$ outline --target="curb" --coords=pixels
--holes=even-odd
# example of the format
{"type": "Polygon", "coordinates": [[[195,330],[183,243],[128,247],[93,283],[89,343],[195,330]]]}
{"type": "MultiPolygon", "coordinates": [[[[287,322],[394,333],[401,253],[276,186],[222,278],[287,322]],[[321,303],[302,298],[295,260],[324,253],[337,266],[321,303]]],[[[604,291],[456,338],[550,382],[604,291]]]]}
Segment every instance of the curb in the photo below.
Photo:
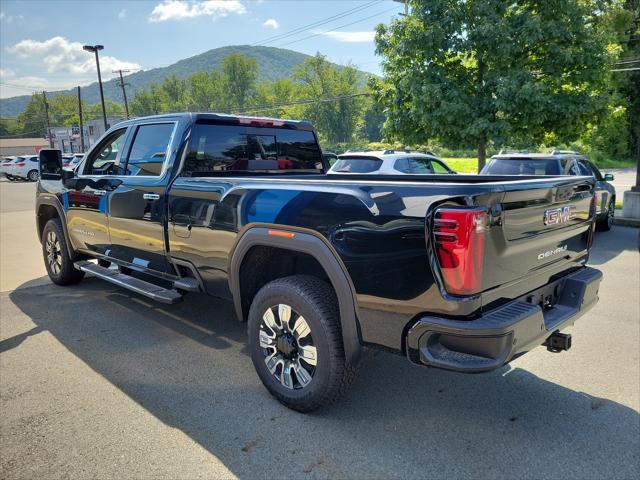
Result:
{"type": "Polygon", "coordinates": [[[616,212],[613,220],[613,224],[615,225],[628,226],[633,227],[640,228],[640,219],[630,218],[626,218],[621,216],[621,210],[616,210],[616,212]]]}

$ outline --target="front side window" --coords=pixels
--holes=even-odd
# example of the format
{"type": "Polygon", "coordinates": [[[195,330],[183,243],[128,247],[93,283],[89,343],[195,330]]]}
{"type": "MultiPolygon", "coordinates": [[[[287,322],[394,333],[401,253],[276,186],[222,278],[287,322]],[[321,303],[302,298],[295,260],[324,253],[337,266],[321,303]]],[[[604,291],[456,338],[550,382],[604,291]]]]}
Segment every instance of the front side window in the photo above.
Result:
{"type": "Polygon", "coordinates": [[[87,163],[84,173],[88,175],[111,175],[118,174],[117,162],[119,153],[122,149],[125,139],[126,127],[113,132],[99,144],[89,157],[87,163]]]}
{"type": "Polygon", "coordinates": [[[322,156],[312,131],[251,127],[208,124],[196,124],[192,130],[189,150],[182,173],[183,176],[207,176],[232,172],[258,171],[263,172],[282,172],[290,170],[319,171],[322,167],[322,156]]]}
{"type": "Polygon", "coordinates": [[[410,173],[415,174],[432,174],[433,172],[431,167],[431,163],[429,159],[421,158],[409,158],[409,165],[410,173]]]}
{"type": "Polygon", "coordinates": [[[125,169],[127,175],[146,176],[159,176],[162,172],[163,167],[174,127],[174,123],[164,123],[162,124],[156,124],[142,125],[137,128],[128,156],[125,169]]]}

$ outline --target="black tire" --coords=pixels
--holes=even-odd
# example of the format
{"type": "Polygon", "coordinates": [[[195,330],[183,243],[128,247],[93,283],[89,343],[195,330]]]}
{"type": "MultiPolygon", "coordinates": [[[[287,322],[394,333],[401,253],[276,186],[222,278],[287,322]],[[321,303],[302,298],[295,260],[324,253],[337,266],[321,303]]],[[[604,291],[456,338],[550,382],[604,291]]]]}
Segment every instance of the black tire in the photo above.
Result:
{"type": "Polygon", "coordinates": [[[27,180],[31,182],[35,182],[38,181],[39,177],[39,171],[34,169],[34,170],[29,171],[27,175],[27,180]]]}
{"type": "Polygon", "coordinates": [[[75,268],[70,258],[65,239],[62,225],[59,218],[53,218],[47,222],[43,230],[42,239],[42,245],[43,255],[47,272],[52,282],[58,285],[70,285],[80,282],[86,273],[75,268]]]}
{"type": "Polygon", "coordinates": [[[609,204],[605,218],[597,222],[596,226],[597,230],[602,231],[610,231],[613,225],[614,218],[615,212],[615,199],[612,198],[609,203],[609,204]]]}
{"type": "MultiPolygon", "coordinates": [[[[300,412],[310,412],[335,401],[346,391],[355,375],[355,367],[346,364],[340,325],[338,303],[335,293],[329,285],[316,277],[301,275],[297,275],[274,280],[267,284],[255,296],[250,309],[248,323],[249,344],[253,363],[259,377],[265,386],[274,397],[287,407],[300,412]],[[304,355],[299,355],[303,360],[297,360],[297,368],[302,363],[313,370],[309,383],[303,386],[299,380],[296,388],[287,388],[267,366],[266,361],[270,351],[263,348],[260,343],[261,326],[264,322],[263,317],[268,309],[274,308],[283,303],[291,307],[290,321],[296,326],[298,317],[303,317],[310,330],[310,336],[303,336],[298,345],[311,340],[316,352],[316,366],[310,367],[304,362],[304,355]]],[[[294,380],[297,376],[297,371],[293,367],[294,363],[289,363],[294,380]]],[[[279,352],[273,340],[274,352],[279,352]]],[[[286,367],[283,362],[280,372],[286,367]]]]}
{"type": "Polygon", "coordinates": [[[13,181],[11,182],[18,180],[15,177],[8,175],[6,177],[9,181],[13,181]]]}

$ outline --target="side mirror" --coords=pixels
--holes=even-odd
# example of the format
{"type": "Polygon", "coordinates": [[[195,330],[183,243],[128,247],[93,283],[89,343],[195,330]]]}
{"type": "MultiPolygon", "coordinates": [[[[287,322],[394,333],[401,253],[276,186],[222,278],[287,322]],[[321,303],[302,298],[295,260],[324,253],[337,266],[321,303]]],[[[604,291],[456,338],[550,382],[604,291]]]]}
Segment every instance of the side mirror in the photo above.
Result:
{"type": "Polygon", "coordinates": [[[42,149],[39,153],[39,160],[40,178],[44,180],[60,180],[62,175],[63,169],[62,152],[58,149],[42,149]]]}
{"type": "Polygon", "coordinates": [[[604,176],[604,180],[609,182],[614,180],[614,175],[612,174],[605,174],[604,176]]]}

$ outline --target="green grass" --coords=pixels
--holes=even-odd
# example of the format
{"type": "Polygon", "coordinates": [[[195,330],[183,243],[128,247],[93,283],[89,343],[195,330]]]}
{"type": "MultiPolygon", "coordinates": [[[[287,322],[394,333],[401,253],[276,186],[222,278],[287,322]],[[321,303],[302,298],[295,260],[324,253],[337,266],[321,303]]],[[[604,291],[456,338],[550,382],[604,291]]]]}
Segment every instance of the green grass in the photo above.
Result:
{"type": "Polygon", "coordinates": [[[621,201],[616,201],[615,204],[615,209],[622,209],[623,207],[623,202],[621,201]]]}
{"type": "Polygon", "coordinates": [[[603,159],[599,159],[593,162],[600,169],[620,169],[634,167],[636,166],[635,162],[628,160],[616,160],[608,158],[603,159]]]}
{"type": "Polygon", "coordinates": [[[441,158],[455,171],[461,173],[477,173],[477,158],[463,157],[445,157],[441,158]]]}
{"type": "MultiPolygon", "coordinates": [[[[442,157],[443,160],[454,170],[460,173],[477,173],[477,159],[473,157],[442,157]]],[[[616,160],[608,158],[606,159],[599,159],[598,161],[594,161],[598,168],[603,169],[618,169],[635,167],[635,163],[633,161],[625,160],[616,160]]]]}

